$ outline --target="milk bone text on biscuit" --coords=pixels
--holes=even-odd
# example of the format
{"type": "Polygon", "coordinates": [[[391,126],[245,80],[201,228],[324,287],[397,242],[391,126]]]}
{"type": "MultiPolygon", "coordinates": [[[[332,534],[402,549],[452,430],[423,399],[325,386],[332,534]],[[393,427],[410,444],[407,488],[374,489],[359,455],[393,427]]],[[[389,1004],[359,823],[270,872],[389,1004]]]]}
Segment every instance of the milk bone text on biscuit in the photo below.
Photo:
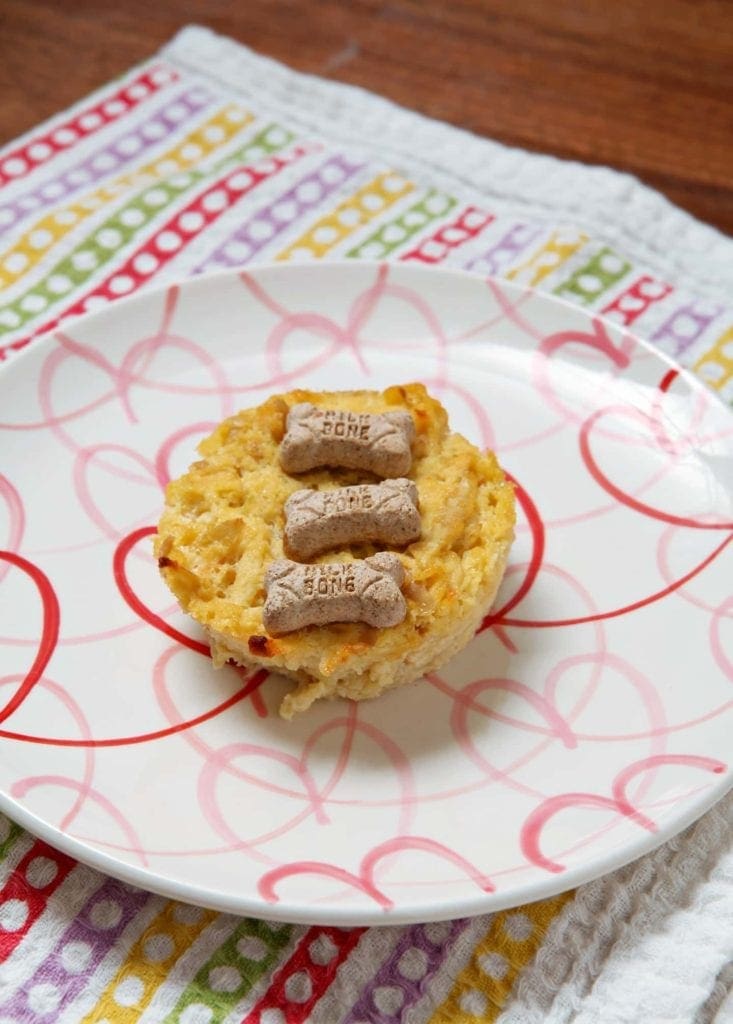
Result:
{"type": "Polygon", "coordinates": [[[404,568],[395,554],[381,552],[369,558],[352,562],[305,565],[285,559],[277,560],[270,565],[265,576],[266,599],[263,612],[263,626],[272,635],[288,633],[309,625],[323,625],[336,622],[361,622],[377,628],[395,626],[406,616],[406,602],[400,590],[405,578],[404,568]]]}
{"type": "Polygon", "coordinates": [[[401,546],[418,539],[420,535],[420,518],[418,510],[418,493],[414,482],[404,478],[385,480],[377,485],[360,485],[321,491],[301,490],[290,496],[285,504],[285,540],[288,553],[296,559],[304,560],[329,549],[354,543],[377,542],[401,546]]]}
{"type": "Polygon", "coordinates": [[[409,471],[412,459],[411,444],[415,433],[413,420],[409,412],[403,410],[379,414],[357,413],[341,410],[319,408],[310,403],[302,403],[291,406],[287,419],[287,431],[280,445],[280,463],[286,473],[302,473],[321,466],[336,466],[366,470],[381,477],[400,477],[409,471]]]}

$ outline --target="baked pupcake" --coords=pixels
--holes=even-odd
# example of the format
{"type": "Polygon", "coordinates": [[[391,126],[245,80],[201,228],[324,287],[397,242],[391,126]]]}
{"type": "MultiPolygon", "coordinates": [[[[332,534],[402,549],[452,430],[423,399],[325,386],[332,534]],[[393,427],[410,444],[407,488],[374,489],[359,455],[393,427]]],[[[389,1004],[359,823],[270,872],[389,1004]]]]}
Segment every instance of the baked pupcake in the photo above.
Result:
{"type": "MultiPolygon", "coordinates": [[[[450,432],[446,410],[418,383],[377,391],[311,392],[299,390],[271,398],[224,421],[198,448],[202,458],[169,485],[154,547],[163,578],[184,609],[207,630],[215,665],[231,660],[243,666],[263,668],[294,678],[296,686],[282,701],[281,714],[288,719],[322,697],[370,698],[439,667],[468,643],[492,603],[502,578],[513,536],[515,508],[514,491],[491,452],[482,453],[459,434],[450,432]],[[296,629],[266,628],[268,587],[273,579],[323,579],[347,588],[354,570],[368,582],[388,568],[395,580],[377,581],[377,588],[399,596],[401,621],[383,628],[372,624],[380,620],[323,622],[323,613],[309,619],[295,614],[296,629]],[[293,423],[313,415],[383,424],[375,447],[387,453],[367,469],[358,451],[349,465],[319,464],[319,453],[307,458],[293,442],[293,423]],[[380,484],[386,493],[380,526],[363,530],[364,518],[349,544],[340,520],[332,530],[329,550],[307,533],[307,556],[295,554],[295,560],[325,569],[294,566],[286,538],[286,509],[356,507],[380,498],[380,484]],[[419,523],[397,532],[398,542],[389,546],[389,511],[398,500],[419,507],[419,523]]],[[[358,619],[362,603],[339,599],[338,608],[358,619]]],[[[331,448],[325,446],[323,459],[338,461],[331,448]]]]}

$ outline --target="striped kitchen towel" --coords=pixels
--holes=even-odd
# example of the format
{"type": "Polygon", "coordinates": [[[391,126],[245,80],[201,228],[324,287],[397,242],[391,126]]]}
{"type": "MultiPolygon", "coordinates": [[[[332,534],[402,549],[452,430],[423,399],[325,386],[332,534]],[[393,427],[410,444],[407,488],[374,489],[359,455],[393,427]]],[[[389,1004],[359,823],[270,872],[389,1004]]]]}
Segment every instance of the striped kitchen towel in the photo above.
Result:
{"type": "MultiPolygon", "coordinates": [[[[56,324],[147,286],[215,269],[265,261],[341,257],[443,263],[530,284],[628,326],[695,371],[728,403],[733,403],[733,242],[697,222],[627,176],[512,150],[420,117],[360,91],[300,75],[199,28],[186,28],[157,57],[0,151],[0,360],[8,360],[56,324]]],[[[167,1022],[171,1024],[336,1024],[469,1024],[476,1021],[707,1022],[732,1018],[733,896],[732,801],[728,798],[686,833],[634,864],[565,896],[471,920],[371,929],[274,925],[212,912],[145,894],[78,864],[0,817],[0,1023],[167,1022]]]]}

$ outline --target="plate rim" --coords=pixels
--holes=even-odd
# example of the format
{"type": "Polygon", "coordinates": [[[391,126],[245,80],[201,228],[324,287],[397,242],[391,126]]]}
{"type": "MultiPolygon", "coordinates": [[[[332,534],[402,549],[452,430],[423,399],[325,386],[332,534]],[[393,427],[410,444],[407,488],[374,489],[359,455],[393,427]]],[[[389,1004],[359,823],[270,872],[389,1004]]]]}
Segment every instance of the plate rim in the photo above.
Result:
{"type": "Polygon", "coordinates": [[[654,833],[640,832],[638,840],[623,846],[620,856],[616,848],[593,860],[506,891],[484,892],[471,897],[426,905],[426,912],[420,912],[418,908],[323,906],[323,913],[319,913],[317,903],[305,908],[300,904],[289,905],[284,898],[275,903],[229,895],[216,890],[174,880],[117,859],[113,856],[65,833],[41,819],[0,790],[0,811],[49,845],[104,874],[148,892],[216,911],[280,923],[343,927],[395,926],[469,918],[525,906],[534,902],[553,898],[622,868],[657,849],[695,823],[733,788],[733,772],[728,771],[729,778],[721,776],[721,793],[711,784],[697,800],[691,800],[683,813],[667,826],[659,826],[654,833]]]}
{"type": "MultiPolygon", "coordinates": [[[[272,904],[259,897],[245,897],[174,879],[123,860],[53,826],[0,789],[0,811],[48,845],[109,876],[146,891],[213,910],[280,923],[350,927],[400,925],[466,918],[522,906],[541,900],[552,898],[624,867],[655,850],[691,826],[733,789],[733,762],[709,786],[688,801],[684,810],[652,832],[639,832],[623,844],[582,863],[509,889],[405,907],[394,907],[290,904],[285,897],[272,904]]],[[[421,275],[471,279],[478,283],[494,282],[502,289],[521,295],[528,293],[598,321],[633,338],[634,342],[684,379],[691,391],[701,391],[733,420],[733,410],[701,378],[640,335],[597,312],[535,287],[450,266],[407,265],[392,261],[342,258],[296,262],[264,261],[237,268],[224,268],[191,277],[157,283],[94,310],[63,320],[46,331],[32,337],[28,344],[0,367],[0,394],[3,388],[6,373],[31,358],[42,347],[48,349],[59,332],[122,312],[129,304],[144,303],[175,288],[205,288],[213,281],[263,272],[296,273],[306,268],[323,271],[397,269],[421,275]]]]}
{"type": "Polygon", "coordinates": [[[199,287],[219,279],[238,277],[243,273],[266,271],[286,272],[306,268],[352,269],[359,268],[405,269],[420,275],[468,278],[478,282],[494,282],[503,289],[522,294],[531,293],[549,302],[600,321],[612,330],[625,332],[641,347],[671,368],[692,387],[703,391],[728,416],[733,417],[733,407],[727,403],[696,374],[668,353],[664,352],[644,337],[603,315],[564,298],[531,285],[526,285],[491,274],[485,274],[450,266],[404,263],[397,261],[345,257],[337,259],[316,259],[297,261],[262,261],[239,267],[223,267],[188,277],[150,284],[131,294],[119,296],[97,309],[62,319],[46,330],[31,336],[27,344],[7,361],[0,361],[0,385],[4,373],[37,351],[40,344],[49,345],[56,334],[74,325],[85,325],[97,318],[103,318],[115,311],[167,292],[172,288],[199,287]]]}

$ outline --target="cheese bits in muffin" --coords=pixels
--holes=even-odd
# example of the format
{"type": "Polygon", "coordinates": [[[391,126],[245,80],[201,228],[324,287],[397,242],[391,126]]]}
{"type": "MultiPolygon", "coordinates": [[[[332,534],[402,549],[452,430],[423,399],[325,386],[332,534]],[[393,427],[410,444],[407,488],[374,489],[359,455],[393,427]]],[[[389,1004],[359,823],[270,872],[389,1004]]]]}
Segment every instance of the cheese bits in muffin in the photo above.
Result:
{"type": "MultiPolygon", "coordinates": [[[[493,602],[506,565],[515,523],[515,494],[492,452],[481,452],[458,433],[450,432],[446,410],[418,383],[375,391],[314,392],[298,390],[271,398],[224,421],[198,446],[201,457],[184,475],[169,484],[154,546],[163,578],[185,611],[205,628],[216,666],[231,660],[246,667],[263,667],[292,678],[296,684],[280,705],[286,719],[324,697],[371,698],[438,668],[468,643],[493,602]],[[364,621],[321,622],[321,614],[292,612],[289,623],[312,622],[287,631],[265,628],[266,583],[277,577],[338,579],[350,577],[343,564],[372,558],[387,548],[401,564],[400,583],[405,609],[402,621],[380,628],[373,613],[364,621]],[[324,444],[321,451],[307,452],[307,437],[297,435],[282,461],[281,444],[294,420],[301,434],[310,420],[315,423],[354,424],[385,456],[371,461],[355,446],[348,466],[329,465],[334,445],[324,444]],[[390,462],[384,476],[401,478],[383,489],[419,510],[419,521],[397,531],[390,545],[384,509],[378,526],[361,530],[358,538],[333,515],[350,503],[364,519],[364,506],[380,501],[381,465],[390,462]],[[332,546],[327,549],[310,525],[304,554],[286,540],[287,513],[310,508],[329,511],[332,546]],[[292,558],[313,565],[334,565],[333,571],[300,571],[282,564],[268,574],[271,564],[292,558]],[[330,502],[328,492],[340,490],[330,502]]],[[[332,603],[357,616],[357,602],[332,603]]],[[[391,578],[380,586],[399,587],[391,578]]]]}

